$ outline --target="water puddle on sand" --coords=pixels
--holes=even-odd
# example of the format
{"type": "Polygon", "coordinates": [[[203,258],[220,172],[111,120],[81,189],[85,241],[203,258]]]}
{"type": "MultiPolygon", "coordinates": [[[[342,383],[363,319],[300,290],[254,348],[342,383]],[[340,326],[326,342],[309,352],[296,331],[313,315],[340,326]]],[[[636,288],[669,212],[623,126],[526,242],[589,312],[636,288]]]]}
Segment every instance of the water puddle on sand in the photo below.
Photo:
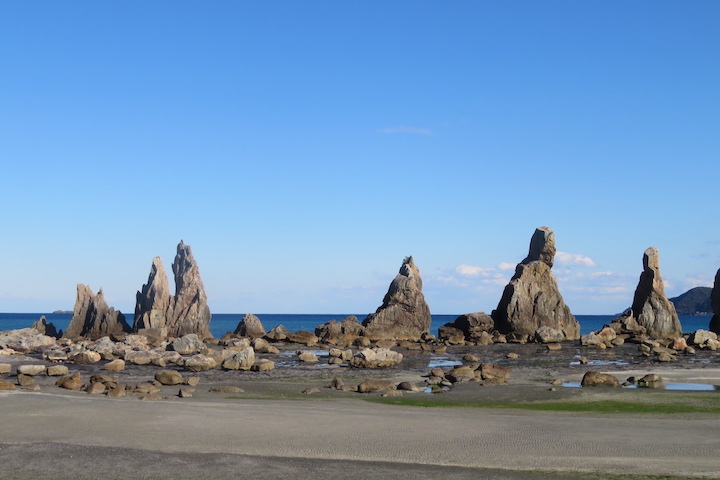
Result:
{"type": "MultiPolygon", "coordinates": [[[[720,391],[720,386],[708,384],[690,383],[671,383],[657,382],[651,386],[641,387],[635,384],[631,385],[623,386],[623,388],[632,389],[649,388],[647,389],[662,390],[685,391],[720,391]]],[[[577,388],[581,387],[581,382],[563,382],[562,387],[577,388]]]]}
{"type": "MultiPolygon", "coordinates": [[[[629,365],[629,362],[616,360],[590,360],[584,365],[595,366],[600,366],[621,365],[629,365]]],[[[580,359],[579,361],[580,356],[574,356],[579,360],[569,362],[570,365],[581,365],[580,359]]]]}
{"type": "Polygon", "coordinates": [[[437,368],[452,367],[462,365],[462,362],[456,360],[452,360],[447,357],[431,356],[430,360],[428,364],[428,368],[437,368]]]}

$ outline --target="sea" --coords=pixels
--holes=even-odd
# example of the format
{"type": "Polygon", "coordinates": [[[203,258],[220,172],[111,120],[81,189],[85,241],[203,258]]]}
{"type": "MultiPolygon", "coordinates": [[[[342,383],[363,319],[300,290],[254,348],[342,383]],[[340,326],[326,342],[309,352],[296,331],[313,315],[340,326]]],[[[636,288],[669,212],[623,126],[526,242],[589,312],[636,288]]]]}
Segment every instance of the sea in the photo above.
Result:
{"type": "MultiPolygon", "coordinates": [[[[315,327],[332,320],[340,321],[350,314],[256,314],[267,331],[279,325],[283,325],[287,330],[292,332],[300,330],[314,331],[315,327]]],[[[44,315],[47,321],[53,323],[57,329],[65,331],[72,317],[72,313],[0,313],[0,331],[30,327],[37,320],[44,315]]],[[[225,333],[234,331],[245,314],[213,314],[210,323],[211,333],[216,337],[222,337],[225,333]]],[[[580,324],[582,335],[598,330],[605,324],[611,322],[618,315],[575,315],[580,324]]],[[[684,333],[690,333],[700,329],[708,329],[711,316],[680,315],[680,320],[684,333]]],[[[460,315],[432,315],[432,320],[430,332],[436,335],[439,327],[456,319],[460,315]]],[[[132,326],[134,318],[132,314],[126,314],[126,321],[132,326]]],[[[368,315],[355,314],[360,322],[368,315]]]]}

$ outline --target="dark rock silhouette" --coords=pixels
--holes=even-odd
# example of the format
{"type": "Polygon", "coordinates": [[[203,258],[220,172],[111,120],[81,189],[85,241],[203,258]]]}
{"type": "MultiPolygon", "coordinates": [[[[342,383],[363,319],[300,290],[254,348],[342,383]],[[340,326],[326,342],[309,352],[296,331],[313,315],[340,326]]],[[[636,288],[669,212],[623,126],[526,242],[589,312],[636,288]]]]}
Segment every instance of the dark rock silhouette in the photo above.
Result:
{"type": "Polygon", "coordinates": [[[190,246],[181,241],[178,245],[177,252],[172,267],[175,283],[175,296],[170,296],[167,277],[159,256],[154,259],[148,281],[137,294],[136,301],[134,330],[147,329],[166,329],[167,336],[176,337],[192,333],[196,334],[201,338],[212,338],[209,326],[211,316],[204,287],[190,246]]]}
{"type": "Polygon", "coordinates": [[[58,332],[58,331],[52,322],[47,322],[46,318],[43,314],[37,321],[32,324],[31,328],[35,329],[40,333],[51,337],[58,338],[62,335],[62,331],[58,332]]]}
{"type": "Polygon", "coordinates": [[[399,272],[392,282],[383,300],[383,304],[378,308],[374,314],[370,314],[362,323],[365,328],[364,336],[371,340],[388,339],[418,341],[423,334],[428,332],[431,322],[430,311],[422,292],[422,280],[419,270],[411,256],[405,258],[399,272]]]}
{"type": "Polygon", "coordinates": [[[645,328],[648,335],[655,338],[676,338],[682,335],[682,328],[674,306],[665,295],[664,284],[660,274],[659,253],[657,247],[650,247],[644,251],[643,260],[643,269],[635,293],[632,308],[632,317],[636,320],[637,324],[645,328]]]}
{"type": "Polygon", "coordinates": [[[549,327],[562,333],[565,340],[577,340],[580,336],[580,326],[563,299],[551,270],[556,252],[554,232],[547,226],[537,228],[532,237],[528,255],[516,268],[515,274],[505,288],[497,309],[492,312],[495,328],[503,334],[514,334],[524,340],[534,340],[536,331],[541,327],[549,327]]]}
{"type": "Polygon", "coordinates": [[[709,325],[709,330],[717,334],[720,334],[720,268],[716,274],[715,278],[714,285],[711,295],[711,299],[712,309],[714,313],[709,325]]]}
{"type": "Polygon", "coordinates": [[[131,330],[122,313],[107,305],[102,289],[95,295],[88,285],[78,284],[76,300],[72,318],[63,337],[73,339],[84,338],[94,340],[105,336],[128,334],[131,330]]]}

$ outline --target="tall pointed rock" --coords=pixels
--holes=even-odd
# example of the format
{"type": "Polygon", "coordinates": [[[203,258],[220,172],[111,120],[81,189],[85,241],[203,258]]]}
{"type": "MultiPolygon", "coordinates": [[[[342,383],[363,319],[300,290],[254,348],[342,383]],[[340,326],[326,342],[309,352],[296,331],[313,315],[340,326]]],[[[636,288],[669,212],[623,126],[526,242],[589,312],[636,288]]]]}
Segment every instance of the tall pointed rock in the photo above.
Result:
{"type": "Polygon", "coordinates": [[[168,278],[160,257],[154,257],[147,284],[143,285],[142,290],[136,293],[136,304],[135,311],[134,330],[153,328],[156,329],[163,329],[166,325],[166,321],[170,308],[170,303],[172,298],[169,292],[168,278]]]}
{"type": "Polygon", "coordinates": [[[63,336],[67,338],[76,339],[84,338],[94,340],[104,336],[117,335],[130,332],[132,328],[125,322],[125,317],[122,313],[107,305],[102,289],[95,295],[88,285],[78,284],[73,316],[63,336]]]}
{"type": "Polygon", "coordinates": [[[563,299],[554,276],[551,271],[556,251],[555,242],[555,235],[551,228],[544,226],[536,229],[531,239],[528,256],[516,266],[515,274],[505,288],[497,308],[492,314],[496,329],[502,333],[513,333],[529,340],[535,339],[537,329],[541,327],[549,327],[562,333],[566,341],[578,339],[580,335],[580,326],[563,299]]]}
{"type": "Polygon", "coordinates": [[[365,319],[362,324],[365,328],[364,335],[372,340],[387,339],[416,341],[420,339],[423,333],[429,332],[431,321],[430,311],[422,292],[422,279],[419,271],[411,255],[405,258],[399,272],[392,282],[383,300],[383,304],[372,314],[365,319]]]}
{"type": "Polygon", "coordinates": [[[648,335],[655,338],[676,338],[682,335],[682,328],[674,306],[665,295],[664,283],[660,274],[659,253],[657,247],[650,247],[644,251],[643,260],[643,271],[640,276],[639,282],[635,292],[632,308],[632,314],[637,323],[646,329],[648,335]]]}
{"type": "Polygon", "coordinates": [[[167,335],[177,337],[194,332],[202,338],[212,337],[209,327],[211,316],[203,283],[190,246],[181,241],[178,245],[177,252],[172,268],[175,282],[175,296],[169,295],[168,279],[160,258],[156,257],[153,261],[148,281],[137,294],[136,300],[134,331],[144,328],[166,329],[167,335]]]}
{"type": "Polygon", "coordinates": [[[720,268],[716,274],[713,289],[711,293],[711,303],[714,314],[710,322],[709,326],[709,330],[717,334],[720,334],[720,268]]]}

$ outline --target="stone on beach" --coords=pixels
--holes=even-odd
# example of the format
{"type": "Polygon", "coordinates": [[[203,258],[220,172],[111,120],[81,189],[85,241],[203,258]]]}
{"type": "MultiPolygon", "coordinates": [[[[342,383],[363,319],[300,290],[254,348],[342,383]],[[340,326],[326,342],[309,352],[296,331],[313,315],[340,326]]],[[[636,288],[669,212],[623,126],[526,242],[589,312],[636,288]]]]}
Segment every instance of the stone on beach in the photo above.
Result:
{"type": "Polygon", "coordinates": [[[411,256],[405,258],[399,272],[392,282],[384,298],[381,306],[372,314],[367,317],[362,323],[365,328],[364,336],[371,340],[389,339],[419,341],[423,335],[429,332],[431,321],[430,311],[422,291],[422,280],[420,272],[411,256]]]}
{"type": "Polygon", "coordinates": [[[156,372],[154,376],[155,380],[164,385],[174,385],[183,384],[184,380],[181,373],[175,370],[170,370],[167,369],[156,372]]]}
{"type": "Polygon", "coordinates": [[[239,323],[234,332],[236,334],[244,337],[257,338],[261,338],[265,336],[266,332],[260,319],[256,316],[248,312],[239,323]]]}
{"type": "Polygon", "coordinates": [[[544,326],[550,327],[562,333],[564,340],[575,340],[580,338],[580,326],[563,299],[554,276],[551,271],[556,251],[554,232],[548,226],[537,228],[531,239],[528,256],[516,266],[515,274],[505,288],[499,304],[492,314],[495,326],[500,333],[517,335],[522,339],[529,340],[534,338],[538,329],[544,326]]]}
{"type": "Polygon", "coordinates": [[[593,371],[587,371],[583,377],[581,384],[582,387],[622,387],[618,378],[612,375],[593,371]]]}
{"type": "Polygon", "coordinates": [[[346,317],[340,322],[333,320],[327,322],[316,327],[315,334],[319,339],[328,344],[336,344],[349,345],[364,333],[364,327],[358,321],[356,316],[352,315],[346,317]]]}
{"type": "Polygon", "coordinates": [[[32,365],[19,365],[17,368],[17,373],[32,376],[46,373],[46,365],[40,365],[34,364],[32,365]]]}
{"type": "Polygon", "coordinates": [[[124,360],[120,359],[116,359],[109,362],[103,366],[104,369],[108,371],[120,371],[124,370],[126,365],[124,360]]]}
{"type": "Polygon", "coordinates": [[[25,328],[23,329],[17,329],[0,332],[0,349],[10,349],[20,353],[29,353],[39,351],[47,347],[55,346],[55,338],[39,333],[35,328],[25,328]]]}
{"type": "Polygon", "coordinates": [[[255,362],[255,353],[253,347],[249,347],[234,354],[222,362],[222,368],[226,370],[250,370],[255,362]]]}
{"type": "MultiPolygon", "coordinates": [[[[459,344],[463,340],[476,343],[487,343],[487,335],[491,333],[494,329],[494,321],[490,316],[483,312],[463,314],[453,321],[446,324],[439,328],[438,337],[442,340],[447,340],[452,344],[459,344]]],[[[492,341],[490,336],[490,343],[492,341]]]]}
{"type": "Polygon", "coordinates": [[[82,376],[78,373],[73,374],[64,376],[57,380],[55,384],[57,386],[69,390],[78,391],[82,389],[83,383],[82,376]]]}
{"type": "Polygon", "coordinates": [[[60,336],[54,324],[47,322],[46,316],[42,315],[37,321],[32,324],[31,328],[35,329],[41,334],[56,338],[60,336]]]}
{"type": "Polygon", "coordinates": [[[68,367],[64,365],[54,365],[47,367],[46,374],[48,376],[61,376],[66,375],[70,372],[69,371],[68,367]]]}
{"type": "Polygon", "coordinates": [[[368,348],[362,350],[355,354],[350,360],[349,365],[356,368],[378,368],[393,367],[401,363],[403,356],[401,353],[385,348],[376,348],[378,347],[372,349],[368,348]]]}
{"type": "Polygon", "coordinates": [[[6,390],[16,390],[16,385],[4,379],[0,379],[0,391],[6,390]]]}
{"type": "Polygon", "coordinates": [[[171,345],[172,346],[172,350],[182,355],[192,355],[198,353],[203,353],[207,352],[207,346],[202,341],[197,334],[191,333],[178,338],[174,339],[171,345]]]}

